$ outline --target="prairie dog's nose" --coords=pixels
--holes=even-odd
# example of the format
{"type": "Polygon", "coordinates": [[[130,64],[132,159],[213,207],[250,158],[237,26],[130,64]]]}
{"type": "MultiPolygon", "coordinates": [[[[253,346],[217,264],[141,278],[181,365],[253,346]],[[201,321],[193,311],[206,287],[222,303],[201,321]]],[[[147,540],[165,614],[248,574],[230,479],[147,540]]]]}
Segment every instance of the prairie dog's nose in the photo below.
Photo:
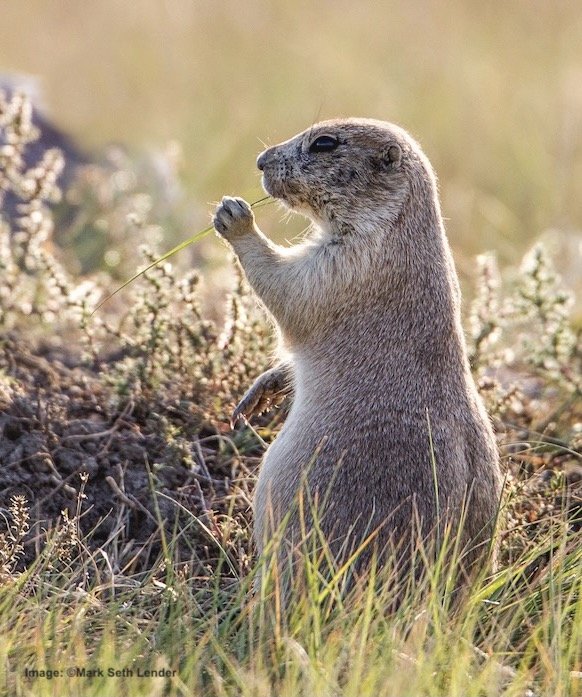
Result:
{"type": "Polygon", "coordinates": [[[271,158],[274,150],[274,148],[269,148],[261,153],[257,159],[257,166],[259,170],[263,171],[265,166],[270,158],[271,158]]]}

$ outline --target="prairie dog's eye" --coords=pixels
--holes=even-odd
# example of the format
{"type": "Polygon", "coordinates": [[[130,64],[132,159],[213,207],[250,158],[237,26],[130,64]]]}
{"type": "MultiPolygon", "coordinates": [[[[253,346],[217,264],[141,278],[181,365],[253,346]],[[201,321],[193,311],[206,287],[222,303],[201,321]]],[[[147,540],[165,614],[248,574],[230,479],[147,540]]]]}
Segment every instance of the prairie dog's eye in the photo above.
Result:
{"type": "Polygon", "coordinates": [[[333,150],[337,147],[339,143],[338,139],[332,136],[328,135],[322,135],[315,139],[311,144],[309,148],[309,152],[313,153],[328,152],[333,150]]]}

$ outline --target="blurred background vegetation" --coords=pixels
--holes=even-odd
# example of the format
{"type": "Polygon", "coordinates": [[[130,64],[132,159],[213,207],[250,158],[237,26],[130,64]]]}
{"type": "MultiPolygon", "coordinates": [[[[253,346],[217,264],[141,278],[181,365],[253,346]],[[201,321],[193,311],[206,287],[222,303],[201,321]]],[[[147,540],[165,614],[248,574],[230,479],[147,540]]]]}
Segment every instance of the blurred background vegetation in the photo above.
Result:
{"type": "MultiPolygon", "coordinates": [[[[422,143],[438,174],[447,227],[462,277],[474,273],[473,254],[494,249],[502,265],[516,262],[540,235],[555,242],[560,268],[571,285],[579,284],[582,205],[582,7],[579,0],[501,0],[485,3],[472,0],[371,2],[248,0],[240,4],[221,0],[101,0],[97,2],[27,0],[3,4],[0,28],[0,62],[3,72],[39,76],[47,113],[89,153],[101,152],[107,143],[124,143],[132,153],[155,151],[179,169],[183,221],[157,240],[162,250],[207,224],[214,202],[227,193],[259,198],[261,185],[254,161],[263,144],[277,143],[319,119],[351,115],[367,116],[398,122],[422,143]]],[[[297,218],[280,225],[281,213],[273,208],[260,213],[260,222],[277,240],[292,239],[306,224],[297,218]]],[[[217,246],[207,257],[219,264],[225,259],[224,250],[217,246]]]]}

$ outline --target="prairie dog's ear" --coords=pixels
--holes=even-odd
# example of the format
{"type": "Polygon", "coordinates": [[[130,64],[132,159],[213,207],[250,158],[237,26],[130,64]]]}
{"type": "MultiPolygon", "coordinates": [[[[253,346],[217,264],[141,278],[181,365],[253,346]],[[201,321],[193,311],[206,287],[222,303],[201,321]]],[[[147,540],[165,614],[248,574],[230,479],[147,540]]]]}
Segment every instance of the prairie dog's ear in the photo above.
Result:
{"type": "Polygon", "coordinates": [[[382,157],[384,164],[387,169],[398,169],[401,163],[402,155],[402,151],[399,145],[395,143],[391,143],[384,148],[382,152],[382,157]]]}

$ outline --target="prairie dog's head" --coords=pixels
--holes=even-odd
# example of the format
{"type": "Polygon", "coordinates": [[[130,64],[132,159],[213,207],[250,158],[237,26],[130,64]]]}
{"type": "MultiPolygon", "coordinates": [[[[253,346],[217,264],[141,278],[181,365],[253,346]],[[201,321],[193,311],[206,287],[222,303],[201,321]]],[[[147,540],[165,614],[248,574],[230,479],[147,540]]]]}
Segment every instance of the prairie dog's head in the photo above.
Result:
{"type": "Polygon", "coordinates": [[[332,226],[343,232],[380,223],[391,224],[395,222],[416,181],[433,182],[432,171],[418,144],[402,129],[397,126],[377,120],[352,118],[324,121],[280,144],[267,149],[258,157],[257,166],[263,173],[263,186],[269,194],[281,200],[292,209],[305,214],[319,224],[332,226]]]}

